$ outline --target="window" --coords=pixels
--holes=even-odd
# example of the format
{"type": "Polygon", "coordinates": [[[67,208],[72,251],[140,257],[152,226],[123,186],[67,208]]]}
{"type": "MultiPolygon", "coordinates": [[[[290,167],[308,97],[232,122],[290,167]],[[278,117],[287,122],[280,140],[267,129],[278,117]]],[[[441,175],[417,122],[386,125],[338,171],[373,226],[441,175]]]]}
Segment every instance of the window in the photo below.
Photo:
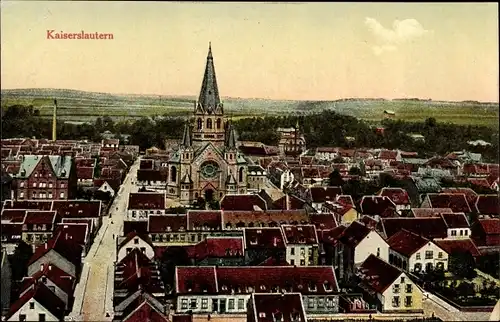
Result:
{"type": "Polygon", "coordinates": [[[201,118],[198,118],[197,123],[197,129],[200,130],[202,129],[202,123],[203,123],[201,118]]]}
{"type": "Polygon", "coordinates": [[[48,198],[51,199],[53,198],[53,196],[52,192],[49,192],[48,194],[48,198]]]}
{"type": "Polygon", "coordinates": [[[380,249],[378,246],[377,251],[377,255],[375,256],[380,257],[380,249]]]}
{"type": "Polygon", "coordinates": [[[135,238],[134,240],[134,244],[139,244],[139,242],[138,238],[135,238]]]}
{"type": "Polygon", "coordinates": [[[456,236],[457,234],[456,230],[452,230],[451,232],[451,236],[456,236]]]}
{"type": "Polygon", "coordinates": [[[327,298],[326,299],[326,307],[329,308],[333,308],[334,306],[333,298],[329,298],[331,297],[327,298]]]}
{"type": "Polygon", "coordinates": [[[24,192],[20,192],[19,197],[20,198],[24,198],[24,192]]]}
{"type": "Polygon", "coordinates": [[[400,285],[398,284],[394,284],[393,287],[393,293],[398,294],[400,290],[400,285]]]}
{"type": "Polygon", "coordinates": [[[191,299],[190,302],[190,309],[196,309],[197,307],[197,299],[191,299]]]}
{"type": "Polygon", "coordinates": [[[20,314],[19,317],[19,321],[22,321],[20,322],[26,321],[26,315],[24,314],[20,314]]]}
{"type": "Polygon", "coordinates": [[[182,299],[181,304],[181,309],[188,309],[188,300],[186,299],[182,299]]]}
{"type": "Polygon", "coordinates": [[[32,192],[32,198],[35,199],[36,199],[36,192],[32,192]]]}
{"type": "Polygon", "coordinates": [[[208,299],[204,298],[202,300],[202,309],[208,309],[208,299]]]}
{"type": "Polygon", "coordinates": [[[32,187],[36,187],[37,185],[37,183],[35,182],[33,182],[32,187]]]}
{"type": "Polygon", "coordinates": [[[65,193],[63,192],[60,193],[60,197],[61,199],[65,198],[65,193]]]}
{"type": "Polygon", "coordinates": [[[422,268],[422,264],[420,263],[416,263],[414,266],[414,271],[416,272],[420,272],[422,268]]]}
{"type": "Polygon", "coordinates": [[[400,300],[399,296],[394,296],[392,299],[392,306],[395,307],[399,307],[400,305],[400,300]]]}
{"type": "Polygon", "coordinates": [[[421,260],[421,255],[418,251],[416,254],[416,260],[421,260]]]}
{"type": "Polygon", "coordinates": [[[230,310],[234,310],[235,306],[235,300],[233,299],[229,299],[228,304],[228,309],[230,310]]]}
{"type": "Polygon", "coordinates": [[[30,302],[29,305],[30,309],[35,309],[35,303],[34,302],[30,302]]]}
{"type": "Polygon", "coordinates": [[[245,300],[243,299],[238,299],[238,310],[244,310],[245,306],[245,300]]]}
{"type": "Polygon", "coordinates": [[[240,167],[239,172],[239,182],[242,182],[243,180],[243,174],[244,168],[242,167],[240,167]]]}
{"type": "Polygon", "coordinates": [[[41,322],[45,322],[46,321],[45,318],[45,314],[39,314],[39,321],[41,322]]]}
{"type": "Polygon", "coordinates": [[[467,228],[464,232],[465,236],[468,236],[468,231],[467,228]]]}
{"type": "Polygon", "coordinates": [[[221,119],[219,119],[221,118],[217,119],[216,124],[217,129],[220,129],[221,127],[221,119]]]}
{"type": "Polygon", "coordinates": [[[439,252],[438,254],[438,258],[440,259],[443,258],[443,252],[439,252]]]}
{"type": "Polygon", "coordinates": [[[140,249],[142,253],[145,253],[146,252],[146,248],[145,247],[141,247],[140,249]]]}
{"type": "Polygon", "coordinates": [[[300,266],[305,266],[305,261],[306,260],[302,259],[300,261],[300,266]]]}
{"type": "Polygon", "coordinates": [[[42,283],[45,284],[47,283],[47,278],[48,277],[44,276],[42,278],[42,283]]]}
{"type": "Polygon", "coordinates": [[[412,305],[412,297],[410,296],[406,296],[405,299],[405,306],[407,307],[411,307],[412,305]]]}
{"type": "Polygon", "coordinates": [[[425,259],[433,259],[433,251],[426,251],[425,254],[425,259]]]}
{"type": "Polygon", "coordinates": [[[406,293],[412,293],[412,284],[406,284],[406,293]]]}
{"type": "Polygon", "coordinates": [[[20,187],[23,188],[24,186],[24,182],[22,182],[24,181],[20,182],[20,187]]]}
{"type": "Polygon", "coordinates": [[[296,264],[295,263],[294,259],[292,259],[291,258],[290,263],[292,266],[296,264]]]}
{"type": "Polygon", "coordinates": [[[206,123],[207,123],[206,125],[208,129],[212,129],[212,119],[208,118],[206,123]]]}
{"type": "Polygon", "coordinates": [[[172,182],[176,182],[177,180],[177,172],[176,167],[172,166],[174,167],[171,167],[170,176],[172,182]]]}
{"type": "Polygon", "coordinates": [[[309,298],[308,301],[308,308],[314,308],[315,306],[315,299],[313,298],[309,298]]]}
{"type": "Polygon", "coordinates": [[[295,255],[295,248],[293,247],[291,247],[290,251],[290,255],[295,255]]]}
{"type": "Polygon", "coordinates": [[[400,283],[403,284],[405,281],[405,277],[401,277],[400,279],[400,283]]]}
{"type": "Polygon", "coordinates": [[[325,305],[324,301],[324,298],[319,298],[318,301],[318,308],[324,308],[324,303],[325,305]]]}
{"type": "Polygon", "coordinates": [[[61,188],[65,188],[65,184],[63,183],[61,183],[60,186],[61,188]]]}
{"type": "Polygon", "coordinates": [[[53,188],[53,184],[51,183],[49,183],[49,188],[53,188]]]}

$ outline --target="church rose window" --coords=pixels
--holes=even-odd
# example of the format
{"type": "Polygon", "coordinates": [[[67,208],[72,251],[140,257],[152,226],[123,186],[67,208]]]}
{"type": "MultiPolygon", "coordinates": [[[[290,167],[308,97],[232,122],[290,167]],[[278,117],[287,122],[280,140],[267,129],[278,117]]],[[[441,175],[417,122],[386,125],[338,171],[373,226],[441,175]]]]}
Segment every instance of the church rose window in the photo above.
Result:
{"type": "Polygon", "coordinates": [[[201,173],[203,177],[208,178],[212,178],[216,176],[218,172],[219,168],[218,164],[216,162],[212,161],[208,161],[201,165],[201,173]]]}

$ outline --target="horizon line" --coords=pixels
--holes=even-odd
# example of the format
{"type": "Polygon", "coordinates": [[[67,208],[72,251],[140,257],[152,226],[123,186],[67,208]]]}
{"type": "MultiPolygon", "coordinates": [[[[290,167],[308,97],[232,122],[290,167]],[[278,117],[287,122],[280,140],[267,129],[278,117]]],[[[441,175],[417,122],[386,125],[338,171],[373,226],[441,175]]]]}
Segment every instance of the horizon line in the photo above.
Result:
{"type": "MultiPolygon", "coordinates": [[[[491,101],[467,100],[446,100],[429,98],[409,97],[388,98],[384,97],[348,97],[333,99],[290,99],[274,98],[252,97],[244,97],[226,96],[222,95],[221,98],[237,99],[258,100],[283,101],[298,102],[330,102],[346,100],[385,100],[389,101],[396,100],[415,100],[424,101],[443,102],[458,103],[471,102],[485,104],[499,104],[499,101],[491,101]]],[[[196,97],[199,95],[193,94],[166,94],[144,93],[140,94],[136,93],[103,92],[69,88],[60,88],[38,87],[31,87],[29,88],[1,88],[0,91],[25,90],[50,90],[73,91],[98,94],[119,95],[146,96],[174,97],[196,97]]]]}

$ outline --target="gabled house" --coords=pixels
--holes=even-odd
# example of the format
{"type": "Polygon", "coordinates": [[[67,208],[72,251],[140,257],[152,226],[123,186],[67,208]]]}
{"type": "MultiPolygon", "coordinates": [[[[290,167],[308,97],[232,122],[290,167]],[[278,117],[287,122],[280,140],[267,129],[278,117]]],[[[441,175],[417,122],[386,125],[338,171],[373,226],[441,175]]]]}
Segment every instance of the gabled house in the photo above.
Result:
{"type": "Polygon", "coordinates": [[[153,259],[154,255],[154,251],[152,242],[148,236],[141,236],[134,231],[126,235],[124,239],[121,242],[117,237],[117,257],[116,261],[119,262],[124,258],[136,248],[142,253],[145,254],[148,259],[153,259]]]}
{"type": "Polygon", "coordinates": [[[254,227],[252,228],[248,227],[244,229],[245,252],[246,262],[250,265],[258,265],[264,261],[271,257],[280,260],[285,260],[286,256],[286,251],[285,238],[283,234],[283,230],[279,227],[254,227]]]}
{"type": "Polygon", "coordinates": [[[428,193],[422,203],[420,207],[423,208],[450,208],[453,212],[464,213],[470,213],[471,209],[467,201],[465,194],[443,193],[428,193]]]}
{"type": "Polygon", "coordinates": [[[354,221],[359,219],[360,215],[356,209],[352,196],[348,195],[340,195],[336,197],[335,202],[326,202],[323,206],[323,212],[333,213],[336,219],[339,224],[348,225],[354,221]]]}
{"type": "Polygon", "coordinates": [[[377,228],[377,229],[384,237],[388,239],[402,229],[410,231],[429,239],[440,238],[447,238],[448,234],[448,228],[442,217],[432,217],[428,218],[424,217],[425,218],[382,218],[377,228]]]}
{"type": "Polygon", "coordinates": [[[269,294],[253,293],[249,301],[247,316],[247,322],[268,322],[272,321],[293,322],[307,322],[307,316],[304,307],[301,293],[269,294]]]}
{"type": "Polygon", "coordinates": [[[164,192],[166,191],[167,179],[167,175],[160,170],[154,169],[137,169],[137,186],[144,187],[148,190],[156,190],[164,192]]]}
{"type": "Polygon", "coordinates": [[[65,303],[43,283],[38,283],[30,286],[30,288],[18,299],[14,302],[6,316],[4,317],[5,321],[62,321],[65,314],[65,303]]]}
{"type": "Polygon", "coordinates": [[[231,211],[243,211],[264,210],[268,210],[267,205],[264,199],[257,194],[249,195],[239,195],[227,194],[222,197],[220,204],[220,208],[224,210],[231,211]]]}
{"type": "Polygon", "coordinates": [[[440,215],[444,222],[447,228],[447,237],[452,239],[463,238],[470,238],[471,232],[470,226],[466,216],[462,213],[444,213],[440,215]]]}
{"type": "Polygon", "coordinates": [[[138,290],[124,301],[116,306],[113,318],[113,322],[140,322],[144,321],[155,322],[171,322],[168,318],[168,313],[164,305],[145,291],[138,290]]]}
{"type": "Polygon", "coordinates": [[[76,278],[80,272],[82,265],[82,247],[77,243],[71,239],[68,238],[60,231],[56,234],[43,245],[38,246],[28,263],[28,275],[31,276],[43,266],[52,263],[68,274],[76,278]]]}
{"type": "Polygon", "coordinates": [[[387,197],[394,203],[396,207],[396,211],[401,215],[402,211],[411,209],[411,205],[410,200],[408,193],[404,189],[400,188],[389,188],[385,187],[380,191],[378,195],[387,197]]]}
{"type": "Polygon", "coordinates": [[[360,209],[362,214],[377,218],[381,218],[396,217],[398,216],[396,210],[396,205],[389,197],[385,196],[363,196],[363,197],[360,203],[360,209]]]}
{"type": "Polygon", "coordinates": [[[65,309],[68,310],[72,302],[73,292],[76,286],[77,281],[75,277],[68,274],[55,265],[48,263],[50,264],[42,264],[41,269],[33,274],[33,275],[23,278],[22,283],[20,287],[21,291],[19,297],[21,297],[38,284],[43,284],[65,304],[65,309]]]}
{"type": "Polygon", "coordinates": [[[118,179],[106,178],[100,178],[98,179],[94,179],[94,188],[100,191],[104,192],[108,192],[110,193],[110,197],[114,197],[116,193],[118,193],[121,183],[122,182],[118,179]]]}
{"type": "Polygon", "coordinates": [[[486,215],[494,217],[500,216],[500,198],[498,194],[494,195],[479,195],[475,203],[474,207],[476,212],[481,215],[486,215]]]}
{"type": "Polygon", "coordinates": [[[362,263],[357,272],[357,276],[360,282],[360,286],[366,294],[366,298],[373,302],[377,303],[380,311],[385,313],[408,312],[423,312],[423,292],[417,284],[413,282],[409,275],[396,267],[379,258],[372,254],[362,263]]]}
{"type": "Polygon", "coordinates": [[[498,247],[500,244],[500,219],[496,218],[494,219],[480,219],[473,224],[471,231],[472,236],[477,246],[498,247]]]}
{"type": "Polygon", "coordinates": [[[282,225],[285,244],[287,249],[286,254],[286,260],[290,265],[303,266],[313,266],[318,264],[318,253],[319,243],[317,233],[314,225],[282,225]]]}
{"type": "Polygon", "coordinates": [[[76,169],[78,184],[84,186],[92,186],[93,184],[94,177],[95,173],[95,168],[93,167],[87,167],[79,166],[81,167],[76,167],[76,169]]]}
{"type": "MultiPolygon", "coordinates": [[[[278,210],[256,211],[225,211],[219,212],[219,216],[222,212],[222,226],[224,230],[242,229],[245,227],[278,227],[284,224],[298,225],[299,224],[309,224],[309,216],[306,211],[301,209],[302,210],[278,210]]],[[[199,212],[201,218],[207,218],[206,212],[199,212]]],[[[191,213],[195,213],[189,210],[188,217],[191,213]]],[[[189,220],[189,225],[191,225],[191,220],[189,220]]],[[[220,218],[219,220],[219,226],[220,224],[220,218]]]]}
{"type": "Polygon", "coordinates": [[[317,212],[321,212],[323,205],[328,201],[335,201],[337,196],[342,194],[342,187],[337,187],[330,186],[326,187],[309,187],[310,193],[312,206],[317,212]]]}
{"type": "Polygon", "coordinates": [[[27,244],[32,246],[34,249],[41,244],[47,241],[51,236],[56,227],[56,223],[60,221],[60,217],[57,215],[56,211],[43,211],[27,210],[26,213],[23,224],[23,231],[22,238],[27,244]]]}
{"type": "Polygon", "coordinates": [[[195,245],[185,246],[188,257],[192,261],[193,265],[198,265],[203,266],[207,265],[230,266],[237,266],[245,264],[245,249],[242,235],[238,237],[209,237],[195,245]]]}
{"type": "Polygon", "coordinates": [[[82,247],[82,257],[85,257],[90,249],[91,243],[91,228],[92,222],[88,220],[86,222],[82,221],[78,222],[67,222],[58,224],[56,228],[56,235],[60,230],[65,238],[69,238],[78,244],[82,247]]]}
{"type": "Polygon", "coordinates": [[[390,247],[389,252],[389,263],[402,269],[407,272],[428,272],[436,269],[446,271],[448,268],[448,253],[432,241],[428,239],[407,230],[403,229],[389,238],[387,241],[390,247]]]}
{"type": "Polygon", "coordinates": [[[342,233],[338,238],[337,251],[340,255],[339,272],[339,277],[349,279],[354,275],[356,267],[363,263],[369,255],[373,254],[387,261],[389,254],[389,245],[376,230],[372,230],[359,222],[355,221],[350,224],[342,233]]]}

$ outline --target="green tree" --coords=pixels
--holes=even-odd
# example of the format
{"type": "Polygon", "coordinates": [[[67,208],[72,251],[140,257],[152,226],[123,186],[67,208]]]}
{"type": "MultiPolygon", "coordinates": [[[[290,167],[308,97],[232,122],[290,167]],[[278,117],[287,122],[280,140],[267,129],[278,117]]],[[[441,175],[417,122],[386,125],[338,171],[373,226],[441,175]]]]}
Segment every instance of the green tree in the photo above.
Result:
{"type": "Polygon", "coordinates": [[[449,257],[449,270],[456,276],[460,278],[467,279],[472,279],[477,276],[477,273],[475,272],[476,264],[474,259],[471,253],[467,251],[468,252],[457,251],[453,251],[449,257]]]}
{"type": "Polygon", "coordinates": [[[160,273],[163,281],[166,288],[167,294],[174,290],[175,276],[175,268],[178,266],[188,266],[192,264],[188,256],[188,254],[185,248],[180,246],[171,246],[166,249],[161,256],[160,261],[160,273]]]}
{"type": "Polygon", "coordinates": [[[344,184],[344,180],[343,180],[341,175],[338,169],[334,169],[332,173],[330,173],[329,178],[329,185],[332,186],[341,186],[344,184]]]}
{"type": "Polygon", "coordinates": [[[23,241],[20,241],[10,259],[10,261],[12,272],[12,280],[17,281],[21,280],[25,276],[27,275],[28,265],[29,260],[33,256],[33,252],[32,247],[27,244],[23,241]]]}
{"type": "Polygon", "coordinates": [[[362,175],[362,173],[360,169],[361,168],[355,167],[351,167],[349,170],[349,174],[352,175],[362,175]]]}

